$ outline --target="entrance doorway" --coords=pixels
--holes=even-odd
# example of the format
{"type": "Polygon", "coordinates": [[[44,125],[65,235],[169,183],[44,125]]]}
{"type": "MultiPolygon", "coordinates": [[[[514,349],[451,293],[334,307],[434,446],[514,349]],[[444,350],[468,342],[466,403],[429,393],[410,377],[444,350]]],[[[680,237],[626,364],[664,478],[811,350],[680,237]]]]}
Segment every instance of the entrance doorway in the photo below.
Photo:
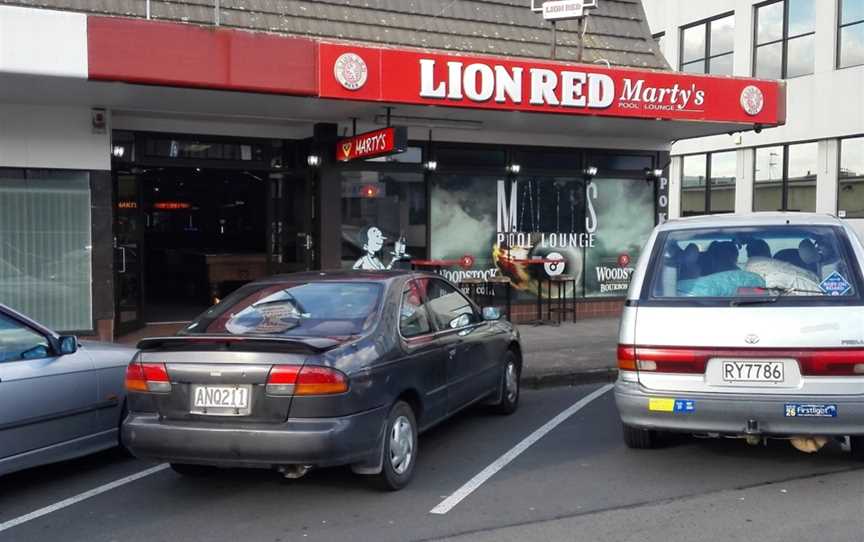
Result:
{"type": "Polygon", "coordinates": [[[201,167],[132,167],[115,170],[116,326],[119,335],[152,323],[187,322],[243,284],[272,274],[308,270],[316,267],[313,219],[314,195],[313,180],[305,175],[262,170],[201,167]]]}

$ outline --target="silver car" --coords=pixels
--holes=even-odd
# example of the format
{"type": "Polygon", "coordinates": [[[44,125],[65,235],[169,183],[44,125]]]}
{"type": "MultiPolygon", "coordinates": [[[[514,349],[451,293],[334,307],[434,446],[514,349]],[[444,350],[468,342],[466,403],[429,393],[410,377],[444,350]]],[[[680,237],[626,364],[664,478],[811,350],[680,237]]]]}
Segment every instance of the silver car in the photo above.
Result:
{"type": "Polygon", "coordinates": [[[854,455],[864,458],[864,286],[861,263],[864,259],[862,244],[847,224],[830,216],[804,213],[762,213],[693,218],[667,222],[655,229],[634,272],[621,324],[618,351],[619,377],[614,390],[627,445],[634,448],[654,447],[661,432],[680,432],[700,435],[741,437],[753,444],[775,437],[791,439],[796,448],[812,453],[831,439],[849,437],[854,455]]]}
{"type": "Polygon", "coordinates": [[[74,336],[61,336],[0,303],[0,475],[44,464],[73,458],[119,445],[119,429],[125,407],[124,371],[136,351],[130,348],[102,343],[80,342],[74,336]]]}

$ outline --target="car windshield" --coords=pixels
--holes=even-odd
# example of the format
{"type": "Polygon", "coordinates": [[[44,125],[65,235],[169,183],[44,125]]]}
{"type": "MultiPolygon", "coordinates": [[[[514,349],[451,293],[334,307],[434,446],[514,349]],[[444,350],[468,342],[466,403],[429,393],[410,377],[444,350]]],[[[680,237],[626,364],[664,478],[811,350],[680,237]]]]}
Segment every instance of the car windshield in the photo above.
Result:
{"type": "Polygon", "coordinates": [[[853,297],[858,295],[857,269],[847,258],[839,229],[825,226],[763,226],[759,227],[727,227],[672,231],[659,239],[663,249],[654,260],[648,281],[651,298],[709,298],[754,299],[788,296],[819,298],[832,297],[853,297]]]}
{"type": "Polygon", "coordinates": [[[360,334],[371,325],[379,304],[382,290],[381,285],[375,283],[353,282],[329,282],[251,284],[241,288],[198,318],[184,330],[182,334],[210,334],[304,336],[328,337],[360,334]]]}

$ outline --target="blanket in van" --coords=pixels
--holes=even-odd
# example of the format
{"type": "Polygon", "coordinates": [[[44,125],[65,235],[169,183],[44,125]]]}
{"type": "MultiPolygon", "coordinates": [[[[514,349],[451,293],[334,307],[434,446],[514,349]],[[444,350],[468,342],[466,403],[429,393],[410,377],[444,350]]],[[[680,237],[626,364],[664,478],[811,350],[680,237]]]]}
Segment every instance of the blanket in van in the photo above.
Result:
{"type": "Polygon", "coordinates": [[[680,280],[677,285],[677,293],[679,297],[733,297],[737,296],[739,288],[762,288],[766,286],[764,279],[756,273],[742,270],[731,270],[712,274],[694,279],[680,280]]]}

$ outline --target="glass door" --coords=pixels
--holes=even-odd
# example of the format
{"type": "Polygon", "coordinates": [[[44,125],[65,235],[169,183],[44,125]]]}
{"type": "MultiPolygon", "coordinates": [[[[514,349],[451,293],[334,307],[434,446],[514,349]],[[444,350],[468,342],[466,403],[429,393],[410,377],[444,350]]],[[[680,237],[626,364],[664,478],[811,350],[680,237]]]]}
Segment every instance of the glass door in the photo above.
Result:
{"type": "Polygon", "coordinates": [[[268,201],[268,249],[269,271],[273,274],[297,272],[316,269],[318,265],[317,236],[315,232],[315,183],[311,175],[286,173],[269,174],[268,201]]]}
{"type": "Polygon", "coordinates": [[[115,235],[114,239],[115,269],[115,326],[117,334],[124,334],[144,326],[143,305],[142,256],[143,226],[139,180],[137,176],[129,172],[118,171],[115,175],[115,235]]]}

